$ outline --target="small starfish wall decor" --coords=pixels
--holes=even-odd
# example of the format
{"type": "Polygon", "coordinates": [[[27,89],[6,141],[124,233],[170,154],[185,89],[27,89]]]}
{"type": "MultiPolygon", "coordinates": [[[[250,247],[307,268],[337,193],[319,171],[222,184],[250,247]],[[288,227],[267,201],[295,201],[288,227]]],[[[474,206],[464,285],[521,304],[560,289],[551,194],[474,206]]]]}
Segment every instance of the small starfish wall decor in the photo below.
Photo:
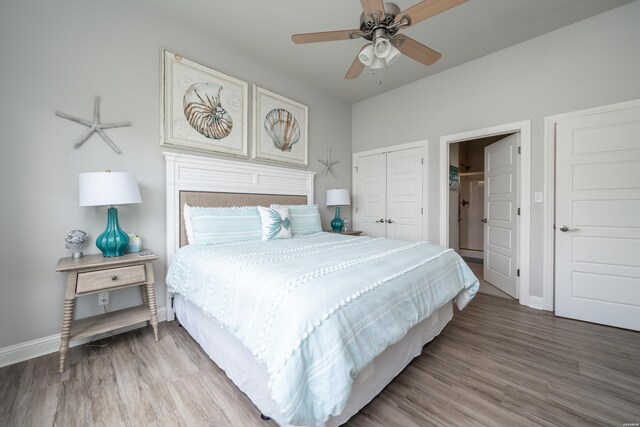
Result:
{"type": "Polygon", "coordinates": [[[100,122],[100,97],[96,97],[94,103],[94,113],[93,122],[79,118],[60,112],[55,113],[57,116],[83,125],[89,128],[85,134],[74,144],[74,148],[77,148],[85,142],[96,132],[117,154],[123,154],[119,148],[108,136],[104,131],[106,129],[131,126],[131,122],[123,122],[106,124],[100,122]]]}
{"type": "Polygon", "coordinates": [[[338,161],[332,161],[331,158],[330,151],[328,148],[327,153],[327,160],[319,159],[318,161],[325,166],[323,173],[325,177],[329,172],[335,179],[336,175],[333,166],[340,162],[338,161]]]}

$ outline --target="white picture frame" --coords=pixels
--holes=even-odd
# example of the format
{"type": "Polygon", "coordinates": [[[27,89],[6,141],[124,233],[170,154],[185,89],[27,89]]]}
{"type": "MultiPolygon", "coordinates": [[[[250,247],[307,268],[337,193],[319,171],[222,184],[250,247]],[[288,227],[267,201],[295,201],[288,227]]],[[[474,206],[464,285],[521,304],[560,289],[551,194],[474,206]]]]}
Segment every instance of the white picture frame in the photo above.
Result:
{"type": "Polygon", "coordinates": [[[227,75],[168,51],[162,49],[161,132],[161,145],[178,148],[242,157],[248,157],[248,83],[227,75]]]}
{"type": "Polygon", "coordinates": [[[308,166],[308,106],[282,96],[253,84],[253,140],[252,158],[255,159],[301,166],[308,166]]]}

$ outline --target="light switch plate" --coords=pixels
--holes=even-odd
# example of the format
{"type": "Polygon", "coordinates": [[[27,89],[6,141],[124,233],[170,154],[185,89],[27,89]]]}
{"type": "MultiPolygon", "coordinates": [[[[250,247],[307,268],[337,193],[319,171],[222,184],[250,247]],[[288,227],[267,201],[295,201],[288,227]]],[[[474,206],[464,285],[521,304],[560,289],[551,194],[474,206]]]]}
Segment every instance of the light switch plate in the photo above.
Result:
{"type": "Polygon", "coordinates": [[[542,202],[543,202],[543,193],[541,192],[535,192],[534,197],[535,202],[539,203],[542,202]]]}

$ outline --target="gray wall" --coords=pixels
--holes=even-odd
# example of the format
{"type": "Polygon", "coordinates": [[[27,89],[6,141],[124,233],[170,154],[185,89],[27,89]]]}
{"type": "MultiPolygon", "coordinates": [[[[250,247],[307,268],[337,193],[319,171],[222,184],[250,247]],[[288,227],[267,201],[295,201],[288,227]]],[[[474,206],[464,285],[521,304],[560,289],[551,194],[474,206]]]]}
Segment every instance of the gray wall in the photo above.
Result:
{"type": "MultiPolygon", "coordinates": [[[[287,75],[285,70],[271,68],[230,47],[135,4],[120,0],[105,1],[91,0],[35,0],[3,1],[0,16],[0,94],[2,106],[0,121],[2,148],[0,175],[2,242],[0,253],[1,288],[0,309],[0,348],[59,333],[62,320],[64,274],[54,272],[58,258],[70,255],[64,246],[64,237],[72,228],[87,230],[92,238],[85,252],[96,253],[94,239],[106,226],[106,208],[78,207],[78,172],[109,170],[135,172],[141,189],[143,204],[119,207],[120,221],[123,229],[141,234],[144,244],[162,256],[155,267],[159,304],[164,307],[165,245],[165,202],[163,149],[159,144],[161,48],[166,49],[250,83],[256,84],[309,105],[309,170],[322,172],[318,158],[325,158],[327,148],[332,149],[332,157],[341,161],[335,168],[338,178],[316,175],[316,202],[323,205],[327,188],[351,188],[351,107],[287,75]],[[104,122],[131,121],[134,127],[106,131],[124,153],[117,156],[99,137],[94,137],[77,150],[71,147],[87,128],[54,116],[55,110],[90,119],[96,94],[102,97],[102,118],[104,122]]],[[[139,294],[132,289],[112,293],[113,310],[139,302],[139,294]]],[[[78,316],[100,313],[96,296],[82,297],[77,309],[78,316]]],[[[323,225],[328,229],[333,211],[322,206],[323,225]]]]}
{"type": "MultiPolygon", "coordinates": [[[[531,198],[536,191],[543,191],[543,120],[546,116],[640,98],[640,0],[630,4],[542,36],[356,104],[352,108],[352,143],[354,152],[425,139],[429,139],[429,237],[434,241],[438,240],[439,215],[438,196],[440,181],[447,175],[439,170],[439,136],[529,119],[532,123],[532,169],[531,198]]],[[[531,295],[542,296],[542,246],[543,204],[531,202],[531,295]]]]}

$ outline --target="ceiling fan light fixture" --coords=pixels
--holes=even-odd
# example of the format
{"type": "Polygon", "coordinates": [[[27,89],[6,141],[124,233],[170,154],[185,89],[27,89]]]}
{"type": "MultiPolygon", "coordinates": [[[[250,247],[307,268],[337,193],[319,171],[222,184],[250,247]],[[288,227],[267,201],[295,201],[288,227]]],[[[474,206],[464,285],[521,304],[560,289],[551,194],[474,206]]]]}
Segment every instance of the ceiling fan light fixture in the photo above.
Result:
{"type": "Polygon", "coordinates": [[[378,70],[384,68],[386,65],[386,61],[383,59],[375,56],[370,66],[371,69],[374,70],[378,70]]]}
{"type": "Polygon", "coordinates": [[[358,55],[358,57],[360,61],[363,65],[367,66],[371,66],[373,62],[376,57],[374,53],[374,47],[372,43],[369,43],[362,49],[358,55]]]}
{"type": "Polygon", "coordinates": [[[390,44],[390,51],[384,59],[385,59],[386,65],[390,65],[394,62],[401,56],[401,52],[394,46],[390,44]]]}
{"type": "Polygon", "coordinates": [[[391,51],[392,46],[389,40],[383,37],[377,37],[374,43],[374,52],[376,57],[384,59],[388,56],[391,51]]]}

